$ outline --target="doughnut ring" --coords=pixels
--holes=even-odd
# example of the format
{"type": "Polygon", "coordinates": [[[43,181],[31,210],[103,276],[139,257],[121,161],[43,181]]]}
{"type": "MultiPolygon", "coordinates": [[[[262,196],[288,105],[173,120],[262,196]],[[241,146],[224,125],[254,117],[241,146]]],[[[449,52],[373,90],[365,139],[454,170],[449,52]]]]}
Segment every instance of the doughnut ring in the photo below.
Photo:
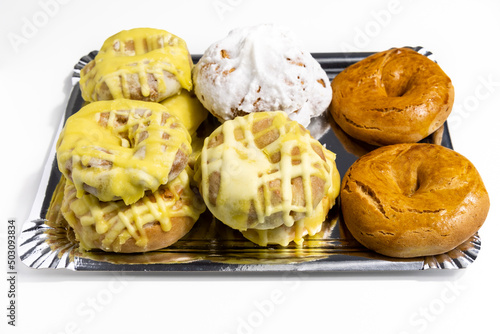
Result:
{"type": "Polygon", "coordinates": [[[335,77],[331,84],[333,92],[332,102],[330,110],[336,122],[347,134],[366,143],[380,146],[401,143],[417,142],[426,137],[442,126],[452,109],[454,98],[454,89],[450,79],[437,64],[426,57],[408,48],[398,48],[374,54],[357,63],[350,66],[335,77]]]}
{"type": "Polygon", "coordinates": [[[341,207],[345,223],[354,238],[366,247],[376,252],[393,257],[411,257],[441,254],[450,251],[471,237],[482,226],[489,209],[489,197],[479,173],[469,160],[453,150],[434,144],[424,144],[411,143],[391,145],[379,148],[362,156],[350,168],[344,177],[341,188],[341,207]]]}
{"type": "Polygon", "coordinates": [[[191,150],[189,133],[176,117],[171,116],[165,107],[157,103],[120,99],[109,101],[101,101],[88,104],[68,119],[57,143],[57,160],[59,169],[70,182],[74,183],[79,199],[86,192],[91,193],[102,201],[109,201],[121,199],[128,205],[141,198],[147,190],[155,191],[160,186],[175,178],[186,166],[191,150]]]}
{"type": "Polygon", "coordinates": [[[283,111],[253,113],[225,122],[206,139],[195,169],[195,179],[198,183],[203,198],[209,209],[215,217],[230,227],[243,231],[250,229],[270,229],[284,225],[289,227],[302,218],[311,217],[329,189],[332,183],[330,167],[325,156],[325,150],[319,142],[311,137],[308,131],[298,123],[290,120],[283,111]]]}
{"type": "Polygon", "coordinates": [[[321,115],[328,107],[331,101],[332,94],[328,76],[319,63],[302,47],[300,43],[288,29],[270,24],[263,24],[251,27],[244,27],[232,30],[225,38],[212,44],[205,52],[193,69],[194,91],[203,105],[222,122],[253,112],[276,110],[284,111],[292,119],[307,127],[311,118],[321,115]]]}
{"type": "Polygon", "coordinates": [[[184,40],[164,30],[145,28],[138,28],[130,30],[124,30],[110,37],[105,41],[94,60],[90,61],[80,72],[80,85],[83,99],[88,102],[123,98],[156,102],[160,101],[179,92],[181,88],[192,90],[191,70],[192,66],[192,60],[184,40]]]}
{"type": "Polygon", "coordinates": [[[278,244],[282,246],[286,246],[293,241],[298,245],[302,244],[306,235],[313,236],[322,230],[323,223],[339,194],[340,186],[340,176],[335,164],[335,154],[328,150],[324,150],[327,161],[330,167],[330,177],[332,181],[331,185],[323,199],[316,207],[314,212],[311,217],[303,218],[295,222],[293,226],[282,225],[276,228],[264,230],[254,229],[248,229],[245,231],[241,231],[244,237],[257,244],[263,246],[278,244]]]}
{"type": "Polygon", "coordinates": [[[76,237],[80,244],[80,248],[84,250],[99,249],[106,251],[124,253],[143,252],[155,250],[169,246],[188,233],[201,214],[206,208],[200,196],[194,193],[190,187],[190,177],[193,171],[188,167],[166,185],[162,185],[154,192],[148,191],[145,196],[132,204],[128,205],[121,201],[101,202],[97,197],[87,193],[78,199],[76,187],[70,182],[66,182],[61,210],[64,217],[75,232],[76,237]]]}

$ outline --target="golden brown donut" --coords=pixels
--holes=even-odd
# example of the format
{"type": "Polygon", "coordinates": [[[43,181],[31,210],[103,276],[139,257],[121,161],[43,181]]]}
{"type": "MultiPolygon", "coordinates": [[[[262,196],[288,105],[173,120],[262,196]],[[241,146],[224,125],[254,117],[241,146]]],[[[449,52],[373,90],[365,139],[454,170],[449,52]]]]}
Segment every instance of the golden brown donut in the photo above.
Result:
{"type": "Polygon", "coordinates": [[[375,150],[359,158],[350,168],[344,177],[341,188],[341,207],[345,223],[355,239],[368,248],[381,254],[396,257],[413,257],[440,254],[452,250],[472,236],[482,226],[489,209],[489,197],[479,173],[470,161],[458,153],[440,145],[411,143],[386,146],[375,150]]]}
{"type": "Polygon", "coordinates": [[[451,111],[454,99],[454,89],[450,79],[437,64],[426,57],[408,48],[397,48],[374,54],[359,62],[350,66],[338,75],[332,82],[333,95],[330,110],[335,120],[345,132],[355,138],[371,144],[380,146],[401,143],[418,142],[436,130],[444,123],[451,111]]]}

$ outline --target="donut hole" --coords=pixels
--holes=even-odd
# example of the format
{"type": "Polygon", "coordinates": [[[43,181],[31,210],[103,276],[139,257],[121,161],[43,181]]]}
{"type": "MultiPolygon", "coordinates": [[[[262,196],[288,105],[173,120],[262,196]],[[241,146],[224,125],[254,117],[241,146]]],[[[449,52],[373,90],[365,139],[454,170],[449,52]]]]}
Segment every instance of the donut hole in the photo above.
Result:
{"type": "MultiPolygon", "coordinates": [[[[133,111],[123,110],[118,110],[112,113],[107,112],[100,115],[99,122],[101,126],[107,128],[109,123],[112,132],[120,141],[120,146],[126,148],[137,148],[134,153],[134,157],[144,158],[145,148],[140,148],[136,147],[150,136],[147,130],[151,123],[150,118],[152,114],[152,111],[148,109],[140,109],[138,108],[133,111]]],[[[165,117],[161,117],[164,124],[166,121],[165,117]]],[[[169,139],[162,135],[162,139],[169,139]]]]}
{"type": "MultiPolygon", "coordinates": [[[[111,131],[111,134],[119,140],[117,143],[120,147],[131,149],[133,158],[140,160],[146,159],[146,146],[140,144],[149,138],[150,134],[148,130],[151,124],[152,110],[145,108],[138,108],[131,110],[118,110],[110,112],[100,113],[98,122],[100,126],[111,131]]],[[[163,112],[159,121],[159,126],[165,126],[171,115],[165,112],[163,112]]],[[[166,143],[170,138],[170,134],[164,130],[161,135],[161,139],[166,143]]],[[[185,157],[180,155],[178,151],[174,163],[175,167],[179,162],[183,162],[185,157]]],[[[93,162],[90,167],[108,167],[105,160],[105,163],[93,162]]],[[[175,121],[170,124],[170,129],[174,129],[180,126],[175,121]]],[[[162,144],[162,152],[167,151],[167,144],[162,144]]],[[[171,173],[174,172],[174,168],[172,168],[171,173]]]]}
{"type": "Polygon", "coordinates": [[[388,63],[384,68],[381,79],[387,97],[402,97],[407,94],[410,89],[412,85],[414,72],[412,70],[407,68],[402,64],[394,61],[388,63]]]}
{"type": "Polygon", "coordinates": [[[404,191],[404,195],[408,197],[411,197],[418,192],[421,188],[421,182],[422,184],[421,178],[422,180],[421,175],[419,178],[419,173],[417,172],[412,178],[409,182],[409,187],[404,191]]]}
{"type": "Polygon", "coordinates": [[[408,166],[401,165],[394,168],[392,177],[394,181],[395,180],[398,187],[403,196],[411,198],[417,193],[421,193],[425,188],[426,180],[426,176],[423,167],[404,168],[408,166]],[[399,172],[395,172],[396,169],[399,172]]]}
{"type": "Polygon", "coordinates": [[[414,185],[411,190],[411,192],[406,196],[410,197],[417,192],[420,188],[421,182],[420,183],[421,178],[418,177],[418,173],[415,181],[414,184],[414,185]]]}

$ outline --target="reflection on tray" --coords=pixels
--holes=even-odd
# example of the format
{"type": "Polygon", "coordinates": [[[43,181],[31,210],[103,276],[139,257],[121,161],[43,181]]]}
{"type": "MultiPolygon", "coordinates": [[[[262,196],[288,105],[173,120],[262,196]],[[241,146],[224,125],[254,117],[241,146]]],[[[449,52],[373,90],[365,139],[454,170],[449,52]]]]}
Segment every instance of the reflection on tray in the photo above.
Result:
{"type": "MultiPolygon", "coordinates": [[[[365,154],[379,147],[364,142],[352,137],[348,134],[338,125],[330,114],[328,114],[327,121],[331,127],[333,132],[339,141],[342,145],[345,151],[357,157],[360,157],[365,154]]],[[[419,142],[424,143],[430,143],[449,147],[449,145],[443,145],[443,137],[445,129],[445,125],[443,125],[434,132],[419,142]]]]}

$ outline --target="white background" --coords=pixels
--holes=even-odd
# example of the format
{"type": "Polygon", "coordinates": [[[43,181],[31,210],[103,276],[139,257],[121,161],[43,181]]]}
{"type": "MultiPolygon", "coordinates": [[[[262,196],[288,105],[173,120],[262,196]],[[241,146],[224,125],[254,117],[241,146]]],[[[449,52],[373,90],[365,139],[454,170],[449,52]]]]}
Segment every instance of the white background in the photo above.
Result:
{"type": "Polygon", "coordinates": [[[6,0],[0,4],[0,102],[2,118],[0,229],[0,267],[5,269],[7,220],[14,217],[20,226],[27,218],[56,129],[71,90],[69,78],[73,66],[82,55],[99,48],[107,37],[121,30],[136,27],[153,27],[165,29],[185,39],[192,53],[202,53],[209,44],[223,37],[234,27],[265,22],[276,22],[291,27],[311,52],[377,51],[396,46],[421,45],[432,51],[441,66],[453,81],[456,94],[455,105],[449,123],[455,149],[470,159],[479,170],[489,191],[492,204],[488,218],[480,232],[483,245],[477,260],[467,270],[405,273],[339,273],[290,275],[170,273],[113,274],[60,271],[37,271],[18,264],[17,327],[7,326],[7,278],[0,273],[0,329],[2,333],[128,333],[170,332],[185,333],[299,333],[347,332],[352,333],[482,333],[498,327],[498,303],[500,292],[498,287],[499,183],[497,159],[499,143],[500,70],[499,61],[500,6],[498,1],[283,1],[219,0],[197,1],[98,1],[40,0],[20,1],[6,0]]]}

